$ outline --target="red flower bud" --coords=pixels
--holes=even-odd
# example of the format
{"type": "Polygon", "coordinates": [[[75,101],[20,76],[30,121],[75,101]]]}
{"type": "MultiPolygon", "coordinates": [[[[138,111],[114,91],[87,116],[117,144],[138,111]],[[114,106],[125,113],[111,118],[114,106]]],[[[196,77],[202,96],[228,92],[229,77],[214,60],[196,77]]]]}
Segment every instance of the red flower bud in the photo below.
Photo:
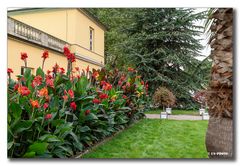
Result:
{"type": "Polygon", "coordinates": [[[49,57],[49,54],[47,50],[44,50],[43,55],[42,53],[42,58],[45,59],[49,57]]]}
{"type": "Polygon", "coordinates": [[[28,57],[27,53],[23,52],[21,54],[21,59],[25,61],[28,57]]]}
{"type": "Polygon", "coordinates": [[[47,120],[52,118],[52,114],[46,114],[45,117],[46,121],[47,120]]]}
{"type": "Polygon", "coordinates": [[[85,115],[87,115],[91,113],[91,111],[90,110],[86,110],[85,113],[85,115]]]}
{"type": "Polygon", "coordinates": [[[94,98],[92,102],[95,104],[100,104],[102,102],[98,99],[94,98]]]}
{"type": "Polygon", "coordinates": [[[71,108],[75,111],[77,107],[76,103],[75,102],[71,102],[70,105],[71,108]]]}

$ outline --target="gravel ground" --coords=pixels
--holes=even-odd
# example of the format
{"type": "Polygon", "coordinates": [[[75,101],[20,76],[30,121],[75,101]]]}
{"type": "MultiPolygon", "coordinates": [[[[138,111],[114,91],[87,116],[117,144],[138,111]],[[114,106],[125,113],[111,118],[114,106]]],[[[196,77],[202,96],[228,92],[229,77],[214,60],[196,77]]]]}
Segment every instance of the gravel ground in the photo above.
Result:
{"type": "MultiPolygon", "coordinates": [[[[168,115],[168,119],[179,120],[202,120],[202,116],[187,115],[168,115]]],[[[145,114],[146,116],[146,118],[153,119],[160,119],[160,115],[158,114],[145,114]]]]}

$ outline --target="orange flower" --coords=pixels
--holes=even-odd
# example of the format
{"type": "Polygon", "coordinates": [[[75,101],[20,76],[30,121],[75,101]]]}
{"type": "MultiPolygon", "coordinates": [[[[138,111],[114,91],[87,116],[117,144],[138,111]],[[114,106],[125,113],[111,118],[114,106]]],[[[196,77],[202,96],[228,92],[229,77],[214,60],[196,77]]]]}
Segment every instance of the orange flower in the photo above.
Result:
{"type": "Polygon", "coordinates": [[[97,79],[99,77],[99,73],[96,71],[95,71],[92,76],[93,76],[93,78],[97,79]]]}
{"type": "Polygon", "coordinates": [[[38,96],[40,97],[44,97],[48,96],[48,89],[46,87],[42,88],[42,89],[38,91],[38,96]]]}
{"type": "Polygon", "coordinates": [[[136,70],[132,69],[134,68],[128,67],[128,71],[130,72],[134,72],[136,70]]]}
{"type": "Polygon", "coordinates": [[[67,101],[68,100],[68,96],[66,95],[63,96],[64,101],[67,101]]]}
{"type": "Polygon", "coordinates": [[[38,101],[39,100],[34,100],[30,99],[30,102],[33,108],[39,108],[40,107],[38,101]]]}

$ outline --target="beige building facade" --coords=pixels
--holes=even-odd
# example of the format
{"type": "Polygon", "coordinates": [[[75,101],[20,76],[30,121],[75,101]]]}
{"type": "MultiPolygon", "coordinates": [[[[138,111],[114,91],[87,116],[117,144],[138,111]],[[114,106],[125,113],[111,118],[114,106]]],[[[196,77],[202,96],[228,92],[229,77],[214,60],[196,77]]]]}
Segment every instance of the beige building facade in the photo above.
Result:
{"type": "Polygon", "coordinates": [[[31,68],[33,73],[35,73],[36,69],[42,65],[42,59],[41,57],[44,50],[49,50],[49,58],[45,61],[44,71],[52,70],[52,66],[57,63],[61,67],[67,69],[67,60],[63,53],[63,46],[68,45],[72,53],[75,53],[76,58],[76,62],[73,63],[73,67],[79,67],[80,69],[84,69],[88,66],[96,69],[100,68],[104,66],[104,32],[106,31],[106,27],[101,22],[85,9],[73,8],[66,9],[62,8],[53,9],[51,8],[39,8],[35,9],[32,8],[20,9],[8,11],[8,67],[13,69],[14,73],[13,75],[20,75],[23,67],[24,67],[24,63],[20,58],[21,52],[26,52],[28,55],[27,63],[29,68],[31,68]]]}

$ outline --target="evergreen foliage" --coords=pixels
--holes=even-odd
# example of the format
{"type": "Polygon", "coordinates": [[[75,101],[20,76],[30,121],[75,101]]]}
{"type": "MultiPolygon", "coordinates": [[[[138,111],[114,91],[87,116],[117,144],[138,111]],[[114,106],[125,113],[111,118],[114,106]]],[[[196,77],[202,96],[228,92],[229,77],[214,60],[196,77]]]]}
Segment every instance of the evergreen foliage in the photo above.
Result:
{"type": "Polygon", "coordinates": [[[202,48],[199,37],[203,30],[203,27],[199,26],[195,23],[204,19],[206,16],[206,12],[196,13],[194,9],[170,8],[137,8],[133,9],[91,9],[92,12],[105,24],[109,27],[109,31],[106,34],[106,47],[105,51],[107,59],[106,60],[108,67],[124,67],[128,66],[135,67],[142,76],[144,80],[149,83],[149,90],[152,95],[159,86],[164,86],[170,89],[177,96],[177,104],[185,108],[194,103],[191,97],[191,93],[197,90],[205,88],[209,80],[210,70],[211,65],[207,57],[204,61],[200,61],[195,57],[200,56],[200,51],[202,48]]]}

